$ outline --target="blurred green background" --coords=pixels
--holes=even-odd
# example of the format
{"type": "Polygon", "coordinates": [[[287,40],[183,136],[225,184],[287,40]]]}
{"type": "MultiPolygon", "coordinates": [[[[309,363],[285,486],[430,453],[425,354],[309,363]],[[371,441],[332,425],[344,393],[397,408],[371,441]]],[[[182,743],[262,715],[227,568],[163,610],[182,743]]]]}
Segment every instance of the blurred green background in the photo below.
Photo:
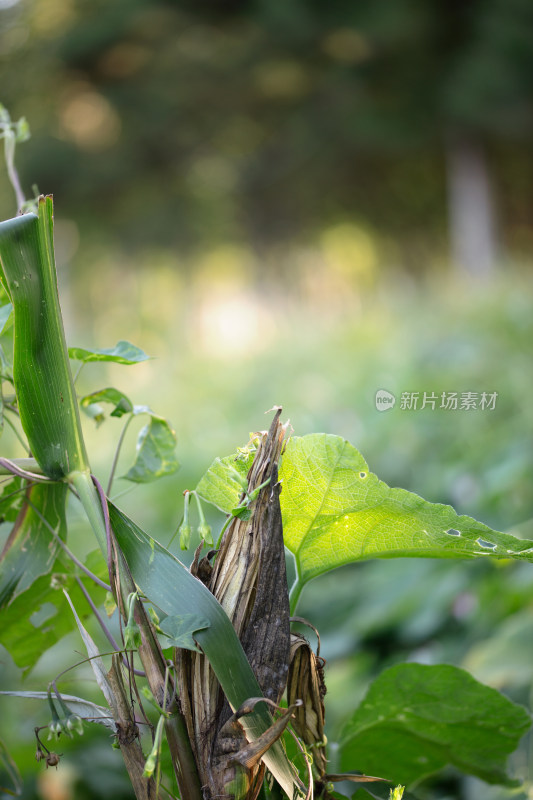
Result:
{"type": "MultiPolygon", "coordinates": [[[[135,367],[86,366],[78,381],[81,394],[111,385],[170,419],[178,435],[179,474],[122,496],[124,509],[166,545],[181,519],[183,490],[194,486],[213,458],[247,442],[249,432],[269,426],[264,411],[280,403],[298,435],[320,430],[344,436],[359,448],[379,477],[519,536],[533,537],[531,489],[533,476],[532,281],[533,246],[533,6],[529,0],[374,0],[370,3],[305,0],[0,0],[0,100],[15,118],[27,116],[33,136],[16,154],[24,189],[54,194],[60,289],[69,345],[111,347],[119,339],[131,340],[155,358],[135,367]],[[477,393],[477,409],[441,409],[441,393],[477,393]],[[387,412],[376,409],[375,395],[380,388],[395,394],[397,404],[387,412]],[[418,409],[401,408],[401,394],[419,392],[418,409]],[[479,407],[481,393],[497,393],[494,410],[479,407]],[[421,408],[424,392],[438,396],[434,407],[421,408]]],[[[533,662],[533,570],[525,564],[399,560],[354,565],[317,580],[306,589],[298,611],[319,627],[326,661],[328,737],[334,743],[344,720],[380,669],[403,660],[459,664],[514,699],[529,705],[533,662]]],[[[130,797],[120,758],[99,729],[63,746],[65,757],[57,773],[33,762],[32,727],[48,722],[44,707],[3,698],[0,731],[25,778],[24,799],[130,797]]],[[[25,680],[6,652],[1,650],[1,687],[43,690],[53,674],[78,659],[82,641],[73,634],[46,653],[25,680]]],[[[427,800],[503,800],[512,794],[450,771],[417,789],[427,800]]],[[[120,420],[108,420],[98,428],[85,419],[93,469],[105,480],[121,428],[120,420]]],[[[6,219],[17,212],[5,171],[0,169],[0,215],[6,219]]],[[[73,547],[82,556],[94,547],[73,507],[73,547]]],[[[98,700],[84,667],[63,688],[98,700]]],[[[514,759],[516,774],[531,781],[528,741],[514,759]]],[[[125,472],[135,456],[135,432],[132,425],[117,474],[125,472]]],[[[4,452],[16,447],[5,433],[4,452]]]]}

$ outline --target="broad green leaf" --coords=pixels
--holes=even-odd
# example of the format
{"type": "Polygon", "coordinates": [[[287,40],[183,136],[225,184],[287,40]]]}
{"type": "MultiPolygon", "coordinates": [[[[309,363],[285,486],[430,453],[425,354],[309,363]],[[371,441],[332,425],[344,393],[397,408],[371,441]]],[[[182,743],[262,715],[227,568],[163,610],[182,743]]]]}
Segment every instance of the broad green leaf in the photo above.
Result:
{"type": "Polygon", "coordinates": [[[364,459],[350,443],[338,436],[323,434],[312,434],[289,440],[283,457],[280,474],[283,489],[280,497],[286,546],[295,556],[301,585],[323,572],[350,562],[379,557],[450,557],[463,558],[484,557],[511,558],[533,561],[533,542],[495,531],[468,516],[458,516],[451,506],[431,503],[406,490],[390,488],[370,472],[364,459]]]}
{"type": "Polygon", "coordinates": [[[133,413],[134,407],[128,397],[118,390],[110,387],[92,393],[81,398],[80,403],[81,408],[92,418],[99,423],[103,420],[104,415],[100,405],[102,403],[111,403],[114,407],[109,416],[121,418],[124,414],[133,413]]]}
{"type": "MultiPolygon", "coordinates": [[[[79,697],[61,693],[61,698],[72,713],[78,715],[84,720],[101,724],[109,728],[114,732],[116,731],[116,726],[109,709],[103,707],[79,697]]],[[[48,693],[40,691],[0,691],[0,695],[9,696],[26,699],[36,699],[48,702],[48,693]]]]}
{"type": "Polygon", "coordinates": [[[0,334],[2,333],[10,317],[13,310],[13,306],[10,302],[0,307],[0,334]]]}
{"type": "Polygon", "coordinates": [[[209,620],[198,615],[193,615],[192,614],[167,616],[162,620],[159,626],[161,630],[169,640],[163,642],[163,647],[178,647],[201,652],[196,645],[193,635],[198,631],[209,627],[209,620]]]}
{"type": "Polygon", "coordinates": [[[58,296],[53,244],[53,206],[51,196],[39,200],[38,216],[31,213],[0,223],[0,261],[14,309],[14,380],[22,426],[33,454],[46,475],[54,479],[62,478],[74,470],[87,470],[88,462],[82,435],[78,407],[69,364],[58,296]]]}
{"type": "Polygon", "coordinates": [[[125,365],[131,365],[145,361],[151,358],[144,351],[132,344],[124,340],[120,340],[113,348],[96,350],[73,347],[70,347],[68,351],[70,358],[84,363],[105,361],[117,363],[125,365]]]}
{"type": "MultiPolygon", "coordinates": [[[[148,536],[110,502],[109,511],[113,530],[136,583],[150,601],[169,616],[198,615],[209,621],[209,627],[196,632],[195,637],[210,663],[232,708],[237,709],[248,698],[261,696],[260,689],[231,622],[218,602],[201,581],[194,577],[182,563],[153,539],[148,536]]],[[[286,793],[292,798],[295,778],[280,743],[278,741],[262,758],[286,793]]],[[[242,718],[242,723],[251,737],[255,739],[271,725],[272,718],[265,704],[258,703],[253,713],[242,718]]]]}
{"type": "Polygon", "coordinates": [[[224,458],[215,459],[196,487],[198,494],[208,502],[216,506],[226,514],[230,514],[232,509],[236,507],[243,492],[247,485],[247,474],[253,462],[254,452],[246,453],[240,452],[224,458]]]}
{"type": "Polygon", "coordinates": [[[91,571],[95,575],[102,580],[107,581],[109,580],[109,576],[107,560],[101,550],[99,548],[90,552],[86,557],[84,563],[85,567],[91,571]]]}
{"type": "Polygon", "coordinates": [[[26,492],[24,504],[20,511],[0,557],[0,608],[6,606],[18,595],[28,589],[39,576],[46,574],[52,569],[60,546],[51,532],[50,528],[62,539],[66,538],[65,504],[67,488],[66,484],[35,484],[26,492]]]}
{"type": "Polygon", "coordinates": [[[520,784],[506,773],[506,760],[532,725],[530,715],[523,707],[516,705],[495,690],[477,682],[468,672],[449,665],[432,666],[409,663],[390,668],[374,681],[362,703],[344,728],[340,746],[341,771],[357,770],[367,774],[382,774],[394,783],[413,785],[449,764],[468,774],[474,775],[488,782],[515,786],[520,784]]]}
{"type": "MultiPolygon", "coordinates": [[[[73,576],[61,571],[61,565],[56,562],[58,571],[38,578],[32,585],[31,589],[19,594],[1,613],[0,642],[6,647],[17,666],[28,672],[36,663],[43,653],[75,627],[75,622],[62,589],[66,587],[77,608],[88,608],[84,597],[73,576]]],[[[103,601],[105,589],[91,586],[91,594],[96,605],[103,601]]]]}
{"type": "Polygon", "coordinates": [[[179,465],[175,457],[176,435],[166,420],[158,416],[152,415],[149,422],[141,431],[138,438],[136,461],[124,477],[130,481],[142,483],[153,481],[163,476],[173,474],[178,469],[179,465]]]}

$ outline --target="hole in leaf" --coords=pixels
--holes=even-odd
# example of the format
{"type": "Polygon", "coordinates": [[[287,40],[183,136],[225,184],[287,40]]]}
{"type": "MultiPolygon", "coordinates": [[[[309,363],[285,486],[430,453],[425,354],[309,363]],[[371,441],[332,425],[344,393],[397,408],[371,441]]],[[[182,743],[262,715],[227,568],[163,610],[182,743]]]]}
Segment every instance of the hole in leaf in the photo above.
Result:
{"type": "Polygon", "coordinates": [[[445,532],[449,535],[454,536],[461,536],[461,532],[455,529],[449,529],[445,532]]]}
{"type": "Polygon", "coordinates": [[[497,545],[493,543],[487,541],[480,538],[476,539],[476,544],[485,549],[495,549],[497,545]]]}
{"type": "Polygon", "coordinates": [[[41,627],[45,622],[53,617],[57,614],[57,608],[52,602],[44,602],[30,617],[30,623],[36,628],[41,627]]]}
{"type": "Polygon", "coordinates": [[[366,472],[362,471],[359,473],[359,477],[362,479],[366,478],[367,474],[366,472]]]}

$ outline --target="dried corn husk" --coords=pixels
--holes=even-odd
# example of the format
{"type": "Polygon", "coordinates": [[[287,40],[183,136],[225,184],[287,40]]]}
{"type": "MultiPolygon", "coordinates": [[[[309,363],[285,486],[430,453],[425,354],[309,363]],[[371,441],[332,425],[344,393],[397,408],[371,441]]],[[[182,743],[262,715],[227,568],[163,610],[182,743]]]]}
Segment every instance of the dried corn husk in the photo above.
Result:
{"type": "Polygon", "coordinates": [[[323,676],[323,659],[314,653],[306,639],[302,636],[291,633],[290,662],[287,686],[287,699],[289,704],[294,704],[298,698],[304,702],[294,712],[293,726],[298,735],[302,739],[313,758],[313,770],[317,779],[321,779],[326,773],[327,762],[325,750],[326,741],[324,733],[325,712],[323,699],[326,693],[326,689],[323,676]]]}
{"type": "MultiPolygon", "coordinates": [[[[277,704],[284,690],[288,671],[290,640],[288,591],[286,578],[281,515],[279,501],[278,466],[286,428],[280,423],[280,408],[268,432],[261,436],[255,458],[248,475],[248,495],[269,480],[250,506],[250,519],[234,518],[224,534],[212,572],[196,558],[194,568],[196,572],[203,565],[203,578],[208,587],[221,604],[231,620],[265,697],[277,704]]],[[[177,651],[177,668],[181,702],[205,795],[209,797],[243,797],[253,800],[261,786],[264,769],[257,752],[243,762],[237,755],[249,747],[243,728],[226,701],[211,667],[203,655],[190,652],[177,651]]]]}

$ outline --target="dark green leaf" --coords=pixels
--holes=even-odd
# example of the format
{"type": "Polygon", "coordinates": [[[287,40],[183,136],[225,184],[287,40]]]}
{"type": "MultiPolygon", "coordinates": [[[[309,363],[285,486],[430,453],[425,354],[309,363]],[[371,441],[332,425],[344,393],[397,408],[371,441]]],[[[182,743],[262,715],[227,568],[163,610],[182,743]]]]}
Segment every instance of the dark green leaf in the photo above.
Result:
{"type": "Polygon", "coordinates": [[[495,690],[477,682],[469,673],[455,667],[446,665],[432,666],[410,663],[390,668],[374,681],[365,698],[343,730],[340,752],[341,771],[355,770],[383,776],[395,783],[412,785],[449,764],[489,782],[515,786],[520,782],[509,777],[506,771],[506,761],[531,725],[530,715],[523,707],[516,705],[495,690]]]}
{"type": "Polygon", "coordinates": [[[65,484],[34,484],[26,493],[24,503],[0,557],[0,608],[6,606],[19,594],[29,588],[38,577],[48,573],[52,568],[60,546],[51,532],[50,528],[62,539],[66,538],[65,504],[67,488],[65,484]]]}
{"type": "Polygon", "coordinates": [[[95,549],[86,556],[84,563],[85,567],[91,571],[95,575],[102,580],[109,581],[109,575],[107,562],[101,550],[99,549],[95,549]]]}
{"type": "Polygon", "coordinates": [[[22,489],[23,479],[16,477],[5,483],[2,487],[3,491],[0,495],[0,521],[5,521],[14,522],[18,515],[25,495],[22,489]]]}
{"type": "MultiPolygon", "coordinates": [[[[31,589],[20,594],[1,612],[0,641],[6,648],[17,665],[28,672],[38,661],[42,654],[77,625],[62,590],[66,587],[72,600],[78,608],[87,608],[86,600],[73,577],[62,572],[52,572],[51,574],[39,577],[32,585],[31,589]]],[[[91,594],[96,604],[102,601],[106,590],[91,586],[91,594]]]]}
{"type": "Polygon", "coordinates": [[[150,357],[139,348],[132,344],[121,339],[113,348],[96,350],[73,347],[69,348],[68,352],[71,359],[79,360],[84,363],[105,361],[109,362],[113,362],[125,365],[132,365],[149,359],[150,357]]]}
{"type": "Polygon", "coordinates": [[[103,411],[101,410],[100,403],[111,403],[114,407],[109,416],[120,417],[128,413],[133,413],[133,405],[127,396],[118,390],[110,387],[85,395],[80,401],[81,408],[92,418],[99,422],[103,421],[103,411]]]}
{"type": "Polygon", "coordinates": [[[160,628],[168,639],[168,642],[164,641],[164,646],[170,646],[192,650],[201,652],[196,645],[193,634],[200,630],[208,628],[210,623],[206,618],[198,615],[185,614],[187,615],[179,615],[167,616],[160,624],[160,628]]]}
{"type": "Polygon", "coordinates": [[[138,438],[136,461],[124,477],[132,482],[150,482],[166,475],[173,474],[178,469],[179,465],[175,457],[176,437],[175,433],[165,419],[152,415],[150,421],[141,431],[138,438]]]}

